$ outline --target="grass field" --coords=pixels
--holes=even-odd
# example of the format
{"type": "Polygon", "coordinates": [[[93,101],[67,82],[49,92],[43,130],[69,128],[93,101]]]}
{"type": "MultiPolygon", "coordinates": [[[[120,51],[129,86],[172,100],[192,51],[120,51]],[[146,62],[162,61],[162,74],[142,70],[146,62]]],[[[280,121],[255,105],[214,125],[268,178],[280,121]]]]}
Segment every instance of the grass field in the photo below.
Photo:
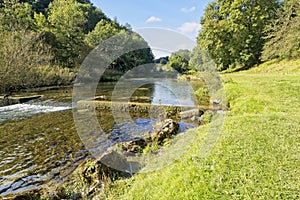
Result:
{"type": "MultiPolygon", "coordinates": [[[[208,124],[188,133],[195,135],[194,140],[189,148],[181,158],[175,161],[170,165],[161,170],[137,175],[130,179],[119,181],[110,187],[104,195],[99,195],[98,198],[115,199],[151,199],[155,200],[162,199],[279,199],[300,199],[300,94],[300,61],[281,62],[273,61],[247,71],[222,75],[228,99],[232,109],[226,113],[225,124],[211,153],[203,157],[201,153],[201,148],[206,141],[208,124]]],[[[213,122],[210,126],[215,126],[213,122]]]]}

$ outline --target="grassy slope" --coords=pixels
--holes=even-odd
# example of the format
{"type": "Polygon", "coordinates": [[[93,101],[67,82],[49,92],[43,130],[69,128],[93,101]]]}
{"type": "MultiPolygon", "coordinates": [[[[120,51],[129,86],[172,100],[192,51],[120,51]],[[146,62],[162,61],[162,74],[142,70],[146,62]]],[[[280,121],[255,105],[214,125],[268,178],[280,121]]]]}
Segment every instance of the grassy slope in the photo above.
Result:
{"type": "Polygon", "coordinates": [[[208,127],[202,127],[194,131],[197,136],[191,147],[182,159],[161,170],[151,173],[138,175],[129,180],[119,182],[111,188],[106,196],[107,199],[209,199],[299,199],[300,189],[300,122],[300,61],[285,62],[271,62],[249,71],[222,75],[227,93],[227,97],[231,104],[232,110],[228,111],[224,127],[215,147],[209,156],[201,159],[200,149],[208,127]]]}

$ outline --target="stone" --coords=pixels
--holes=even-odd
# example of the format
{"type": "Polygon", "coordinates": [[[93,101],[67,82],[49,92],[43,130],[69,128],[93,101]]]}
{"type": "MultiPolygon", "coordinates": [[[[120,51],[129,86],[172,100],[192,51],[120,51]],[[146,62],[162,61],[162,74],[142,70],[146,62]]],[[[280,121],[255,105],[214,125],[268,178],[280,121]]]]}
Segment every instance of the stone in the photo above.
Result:
{"type": "Polygon", "coordinates": [[[199,109],[191,109],[191,110],[180,112],[180,117],[183,119],[190,118],[194,116],[199,116],[200,114],[200,113],[199,109]]]}
{"type": "Polygon", "coordinates": [[[171,139],[172,136],[177,134],[179,130],[179,124],[173,120],[172,119],[168,119],[166,120],[165,120],[163,124],[164,124],[157,132],[152,135],[152,139],[153,143],[158,143],[156,144],[162,145],[166,139],[171,139]]]}
{"type": "Polygon", "coordinates": [[[132,140],[127,142],[122,143],[122,149],[127,152],[134,153],[138,153],[142,151],[142,149],[144,149],[147,145],[147,141],[146,143],[145,139],[141,138],[136,138],[132,140]]]}
{"type": "Polygon", "coordinates": [[[4,95],[2,99],[0,101],[0,107],[3,106],[7,106],[21,103],[25,103],[30,101],[38,99],[42,97],[42,95],[38,95],[25,97],[10,97],[10,96],[6,94],[7,95],[4,95]]]}
{"type": "Polygon", "coordinates": [[[221,101],[220,99],[216,99],[214,100],[213,101],[213,105],[218,105],[222,102],[221,101]]]}
{"type": "Polygon", "coordinates": [[[96,160],[89,160],[82,164],[77,170],[79,173],[82,181],[87,184],[90,185],[109,179],[111,180],[115,180],[120,177],[129,177],[132,175],[128,172],[125,171],[129,169],[129,164],[124,157],[120,154],[114,151],[111,151],[106,153],[98,159],[96,160]]]}
{"type": "Polygon", "coordinates": [[[117,147],[115,146],[114,146],[106,152],[98,159],[97,160],[98,163],[107,166],[105,167],[103,166],[105,170],[103,171],[108,170],[107,173],[119,171],[124,172],[129,171],[130,167],[129,164],[126,159],[125,155],[122,155],[122,153],[118,151],[117,147]]]}

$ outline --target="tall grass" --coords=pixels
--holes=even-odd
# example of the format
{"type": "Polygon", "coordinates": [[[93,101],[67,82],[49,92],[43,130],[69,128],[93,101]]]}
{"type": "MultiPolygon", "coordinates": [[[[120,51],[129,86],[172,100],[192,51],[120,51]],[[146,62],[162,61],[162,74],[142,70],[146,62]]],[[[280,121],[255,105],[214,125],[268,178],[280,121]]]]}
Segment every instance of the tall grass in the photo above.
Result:
{"type": "Polygon", "coordinates": [[[67,68],[64,68],[56,66],[40,66],[38,67],[34,67],[26,70],[26,69],[19,71],[17,76],[15,73],[11,74],[0,73],[0,92],[4,92],[15,91],[22,89],[34,88],[38,87],[49,86],[56,86],[67,85],[71,84],[75,77],[75,73],[71,70],[67,68]]]}

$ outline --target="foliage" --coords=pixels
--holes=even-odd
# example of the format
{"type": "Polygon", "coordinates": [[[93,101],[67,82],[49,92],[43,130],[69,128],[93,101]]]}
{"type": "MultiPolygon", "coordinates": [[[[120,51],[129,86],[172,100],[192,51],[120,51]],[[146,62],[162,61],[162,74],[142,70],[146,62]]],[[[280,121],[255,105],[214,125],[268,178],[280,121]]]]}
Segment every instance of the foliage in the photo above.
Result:
{"type": "MultiPolygon", "coordinates": [[[[114,21],[110,20],[101,10],[93,6],[89,0],[49,0],[45,1],[35,0],[4,0],[0,2],[0,54],[0,69],[1,83],[0,87],[2,91],[15,90],[26,87],[37,87],[36,83],[44,84],[42,80],[38,80],[31,74],[34,70],[52,73],[48,67],[55,69],[59,66],[58,74],[62,75],[61,80],[65,80],[65,76],[59,73],[67,68],[73,68],[74,72],[78,68],[88,53],[100,43],[112,36],[127,31],[131,31],[130,25],[123,26],[114,21]]],[[[150,49],[142,49],[134,52],[130,52],[112,63],[111,67],[119,73],[119,71],[123,72],[135,66],[151,62],[154,58],[150,49]]],[[[141,37],[132,32],[132,39],[137,42],[146,42],[141,37]]],[[[49,83],[58,84],[65,81],[58,81],[56,75],[53,81],[46,81],[49,83]]],[[[41,79],[45,76],[50,77],[45,74],[42,76],[34,74],[41,79]]],[[[74,78],[71,74],[68,80],[74,78]]]]}
{"type": "MultiPolygon", "coordinates": [[[[4,3],[0,13],[0,48],[0,90],[3,91],[15,90],[32,86],[37,83],[36,76],[36,68],[42,66],[50,64],[52,57],[49,45],[44,44],[40,33],[35,31],[37,27],[35,21],[32,17],[33,12],[29,4],[26,3],[22,4],[16,3],[16,1],[4,1],[4,3]]],[[[41,79],[46,77],[42,76],[41,79]]]]}
{"type": "Polygon", "coordinates": [[[228,1],[220,0],[216,0],[207,6],[204,17],[200,20],[203,27],[198,37],[198,45],[202,47],[209,52],[217,64],[220,70],[224,70],[230,67],[240,65],[246,68],[252,67],[254,65],[260,63],[260,59],[263,45],[265,41],[262,37],[264,35],[263,30],[269,22],[275,15],[274,13],[278,6],[278,0],[272,0],[268,1],[262,0],[232,0],[228,1]]]}
{"type": "Polygon", "coordinates": [[[272,20],[272,22],[266,29],[268,42],[265,44],[263,54],[262,56],[263,60],[270,60],[275,58],[286,59],[295,59],[300,58],[300,33],[299,35],[300,29],[300,2],[297,0],[285,0],[282,5],[280,9],[278,9],[276,19],[272,20]]]}
{"type": "Polygon", "coordinates": [[[191,69],[189,65],[190,55],[190,51],[188,50],[180,50],[176,52],[173,52],[169,58],[169,62],[167,64],[168,66],[173,68],[175,70],[180,73],[186,73],[191,69]]]}
{"type": "MultiPolygon", "coordinates": [[[[59,65],[63,65],[69,67],[76,67],[81,64],[88,52],[102,42],[115,35],[123,33],[126,31],[131,31],[124,26],[119,25],[115,20],[113,21],[109,19],[99,10],[89,4],[84,4],[74,0],[62,0],[64,1],[54,0],[49,7],[49,21],[51,25],[51,31],[54,35],[56,40],[55,43],[55,56],[59,65]]],[[[151,62],[153,58],[151,51],[140,50],[134,53],[129,53],[129,56],[124,56],[116,61],[112,64],[113,68],[119,71],[125,71],[146,61],[151,62]]],[[[133,40],[140,40],[139,36],[132,34],[133,40]]]]}
{"type": "MultiPolygon", "coordinates": [[[[93,31],[89,32],[85,37],[85,41],[89,46],[90,48],[94,48],[101,43],[110,38],[118,34],[126,36],[127,37],[123,39],[122,43],[126,43],[126,47],[132,46],[133,48],[139,46],[148,46],[143,38],[137,34],[128,29],[124,26],[119,25],[114,19],[114,21],[100,20],[97,24],[93,31]]],[[[144,64],[150,63],[153,61],[154,57],[150,49],[149,48],[145,49],[140,49],[129,52],[121,56],[112,62],[107,71],[110,74],[118,74],[122,75],[125,72],[137,66],[144,64]]],[[[109,77],[106,72],[103,77],[109,77]]],[[[117,52],[119,47],[115,47],[117,52]]],[[[109,48],[113,47],[115,45],[111,45],[109,48]]]]}
{"type": "Polygon", "coordinates": [[[210,101],[210,97],[208,88],[204,86],[200,87],[193,93],[196,95],[197,99],[199,105],[209,105],[210,101]]]}
{"type": "Polygon", "coordinates": [[[92,47],[95,47],[105,40],[115,35],[120,33],[125,32],[125,29],[122,29],[119,24],[118,24],[114,21],[111,22],[106,20],[100,20],[97,24],[93,31],[90,32],[86,35],[85,40],[88,45],[92,47]]]}
{"type": "Polygon", "coordinates": [[[192,51],[190,55],[189,65],[190,65],[192,71],[196,71],[200,72],[205,71],[210,71],[216,69],[216,67],[211,68],[213,67],[210,66],[215,65],[214,62],[208,52],[198,45],[192,51]]]}
{"type": "Polygon", "coordinates": [[[154,63],[158,64],[165,65],[169,62],[169,56],[165,56],[167,57],[161,57],[157,59],[154,60],[154,63]]]}
{"type": "Polygon", "coordinates": [[[31,74],[30,72],[34,67],[48,63],[51,58],[51,54],[48,54],[48,48],[41,43],[39,39],[39,35],[35,34],[31,32],[21,32],[15,31],[13,32],[2,32],[0,35],[0,83],[2,90],[15,90],[20,88],[26,87],[30,78],[31,74]]]}
{"type": "Polygon", "coordinates": [[[83,52],[85,48],[84,40],[84,35],[83,28],[87,21],[87,16],[85,10],[87,5],[81,4],[74,0],[54,0],[49,6],[49,15],[48,19],[51,26],[51,31],[54,35],[56,40],[55,43],[54,53],[58,64],[70,67],[74,67],[83,60],[83,52]]]}
{"type": "Polygon", "coordinates": [[[3,2],[1,9],[0,7],[0,31],[18,31],[28,29],[34,29],[34,22],[31,16],[32,16],[33,12],[31,6],[27,3],[21,4],[16,0],[4,0],[4,4],[3,2]]]}
{"type": "Polygon", "coordinates": [[[32,9],[37,13],[39,13],[46,14],[46,10],[48,7],[51,1],[54,1],[52,0],[21,0],[18,2],[22,3],[26,2],[30,4],[31,6],[32,4],[32,9]]]}

